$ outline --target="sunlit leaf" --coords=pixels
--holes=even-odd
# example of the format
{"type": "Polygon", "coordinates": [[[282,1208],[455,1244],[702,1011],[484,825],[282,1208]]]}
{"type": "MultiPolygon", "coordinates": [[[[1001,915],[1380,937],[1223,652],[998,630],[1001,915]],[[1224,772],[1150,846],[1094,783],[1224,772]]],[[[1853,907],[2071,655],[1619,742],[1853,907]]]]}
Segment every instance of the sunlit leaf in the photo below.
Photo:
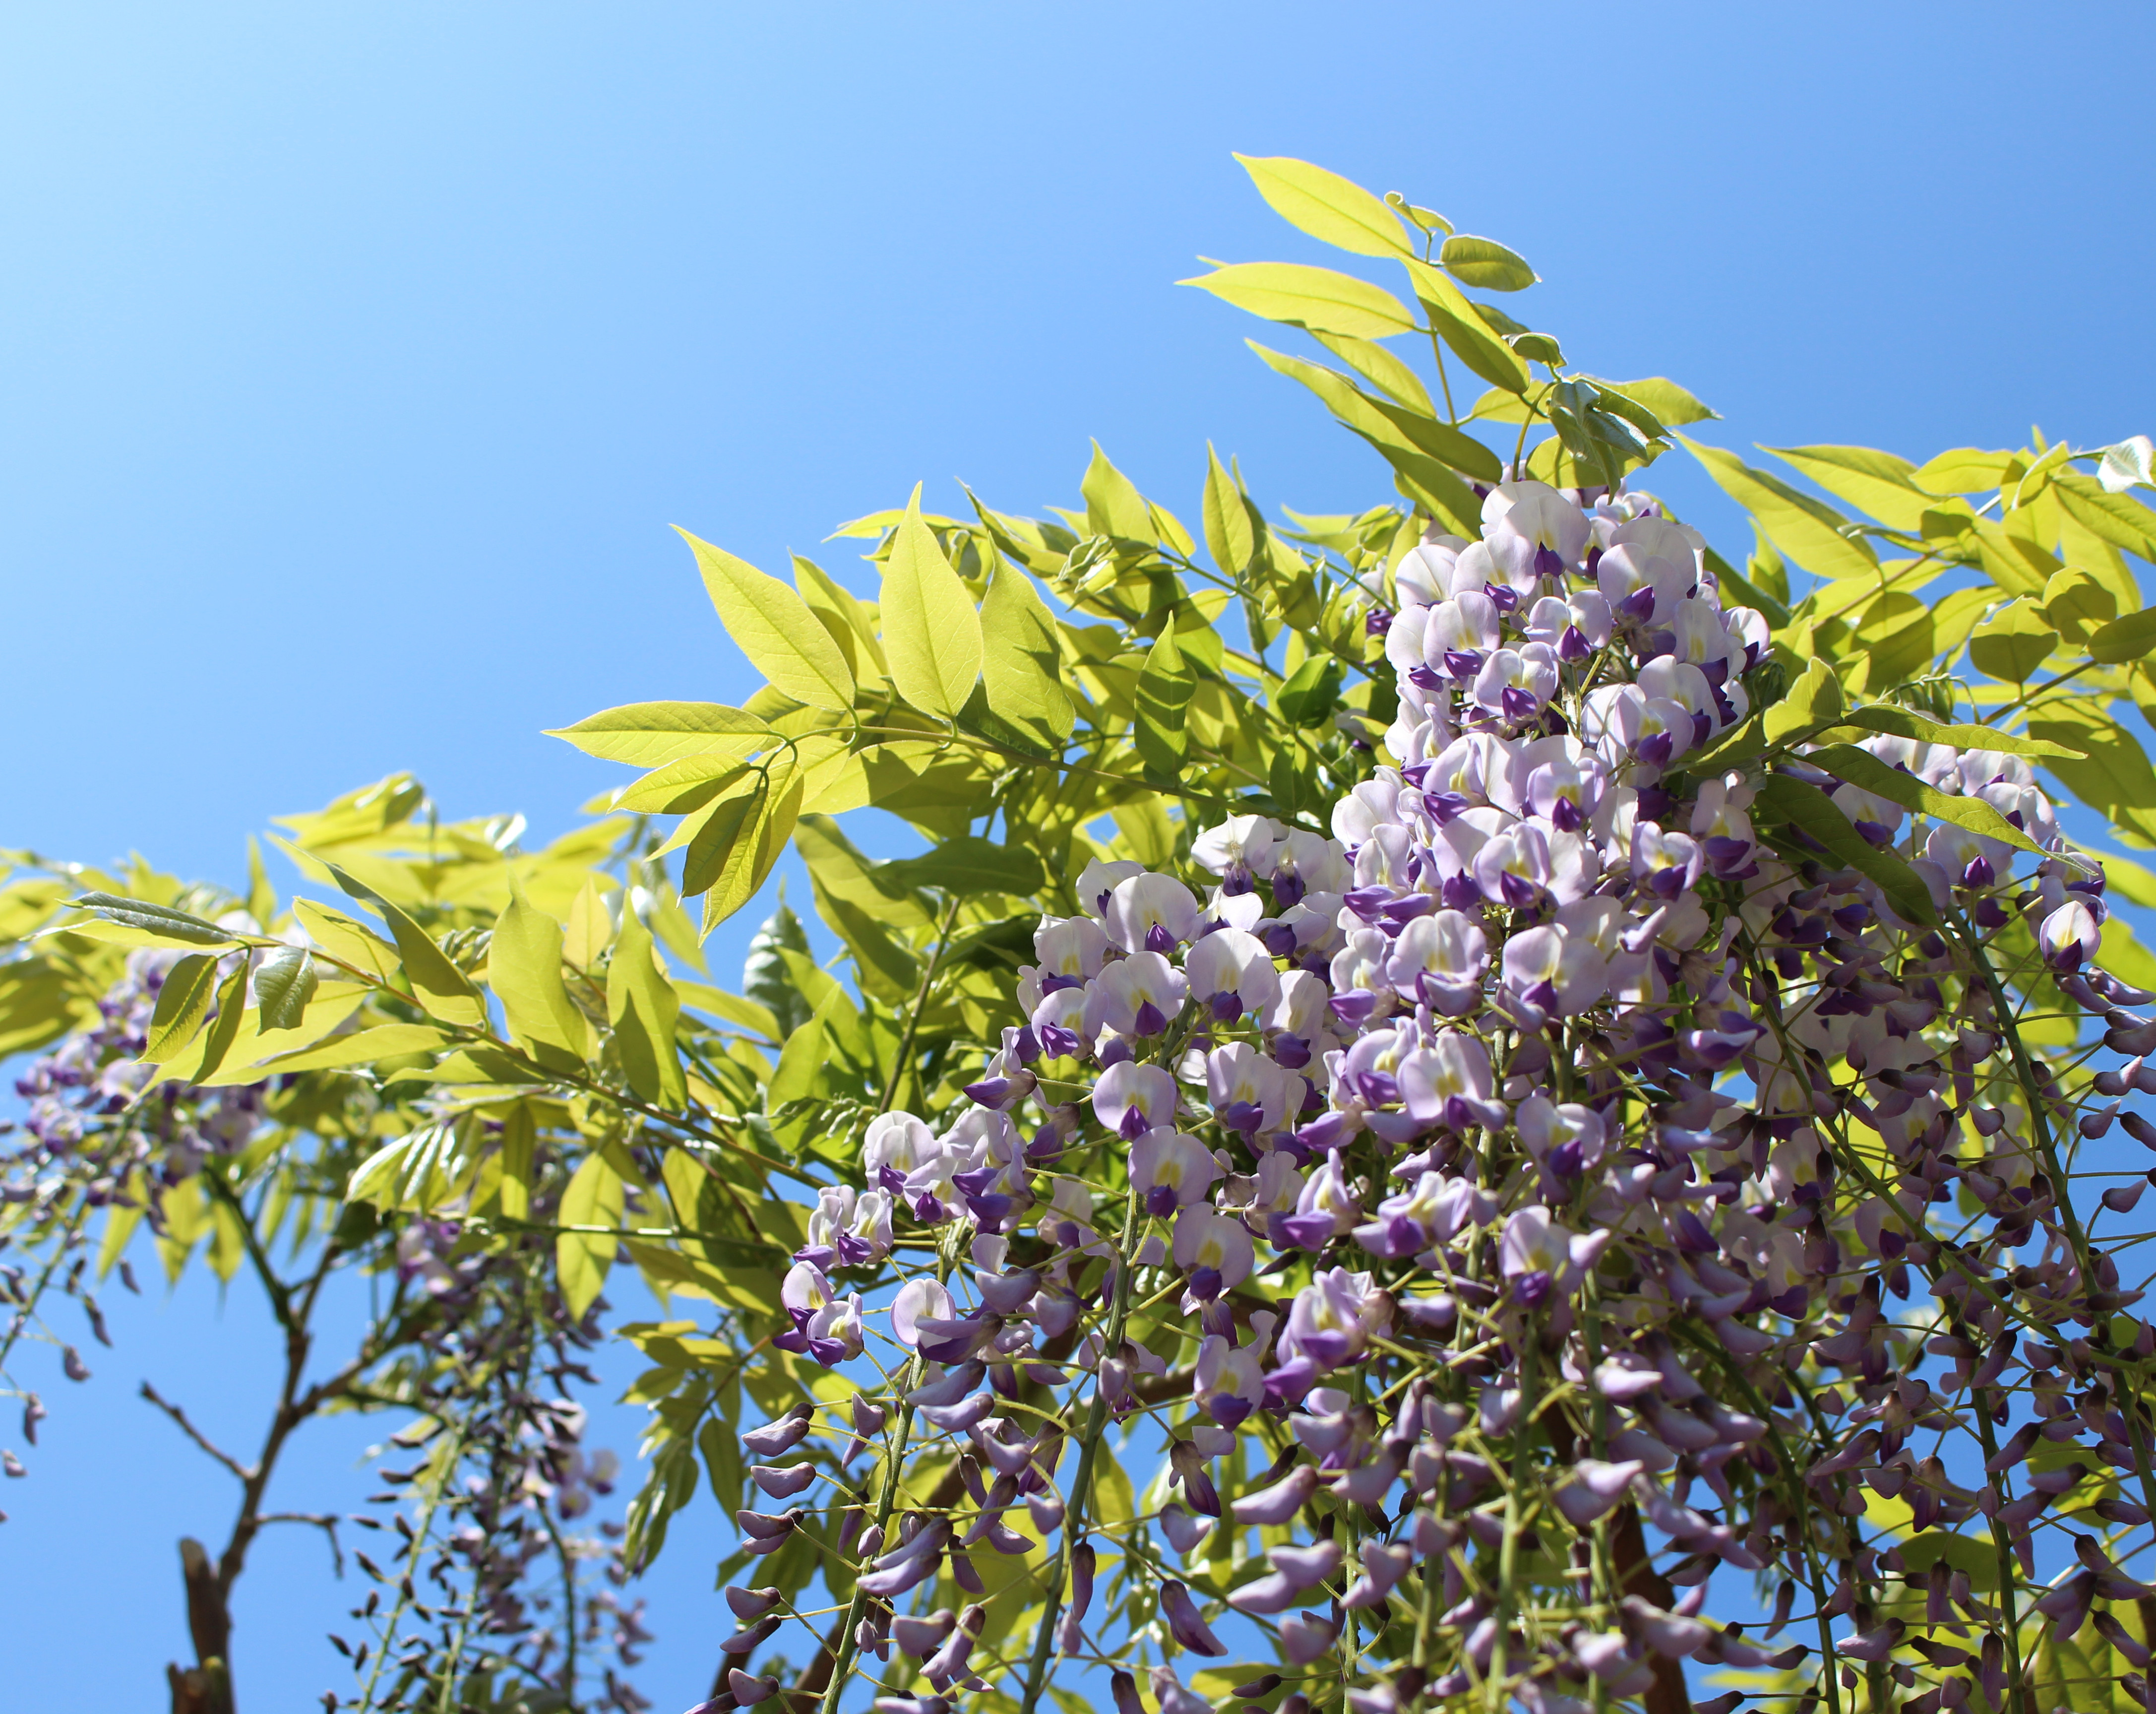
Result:
{"type": "Polygon", "coordinates": [[[1466,234],[1455,234],[1446,238],[1439,252],[1442,265],[1465,285],[1479,289],[1507,291],[1520,291],[1537,282],[1538,277],[1523,258],[1506,246],[1488,239],[1466,234]]]}
{"type": "Polygon", "coordinates": [[[1183,715],[1193,695],[1194,680],[1178,648],[1173,626],[1164,627],[1147,656],[1137,681],[1135,744],[1150,774],[1170,778],[1178,776],[1188,748],[1187,726],[1183,715]]]}
{"type": "Polygon", "coordinates": [[[969,595],[920,512],[918,486],[894,536],[884,571],[880,608],[893,684],[908,703],[925,713],[948,718],[963,708],[981,670],[983,650],[981,620],[969,595]]]}
{"type": "Polygon", "coordinates": [[[1816,445],[1789,448],[1763,447],[1832,494],[1895,528],[1914,532],[1920,528],[1922,513],[1937,502],[1913,480],[1913,466],[1892,454],[1857,446],[1816,445]]]}
{"type": "Polygon", "coordinates": [[[1749,512],[1784,553],[1820,576],[1835,579],[1874,574],[1876,569],[1876,558],[1866,543],[1842,533],[1846,521],[1825,506],[1721,449],[1706,446],[1680,435],[1674,437],[1697,457],[1726,493],[1749,512]]]}
{"type": "Polygon", "coordinates": [[[1417,296],[1444,342],[1471,370],[1493,385],[1515,394],[1526,393],[1531,381],[1525,361],[1493,332],[1442,270],[1413,260],[1407,264],[1417,296]]]}
{"type": "Polygon", "coordinates": [[[794,590],[726,551],[681,530],[696,558],[707,592],[729,634],[752,664],[773,686],[799,703],[840,712],[851,709],[855,693],[855,678],[836,643],[794,590]]]}
{"type": "Polygon", "coordinates": [[[598,1233],[560,1232],[556,1239],[557,1269],[563,1300],[572,1318],[581,1318],[601,1292],[621,1240],[613,1233],[623,1223],[624,1184],[603,1154],[594,1150],[582,1161],[562,1193],[558,1219],[563,1227],[583,1226],[603,1228],[598,1233]]]}
{"type": "Polygon", "coordinates": [[[1209,550],[1217,568],[1231,577],[1240,574],[1249,564],[1256,550],[1258,536],[1252,526],[1246,502],[1239,487],[1208,443],[1208,474],[1204,486],[1202,519],[1209,550]]]}
{"type": "Polygon", "coordinates": [[[511,903],[498,917],[489,946],[487,981],[501,1003],[511,1035],[543,1062],[563,1069],[581,1070],[591,1048],[589,1022],[570,998],[562,975],[564,936],[560,924],[513,893],[511,903]]]}
{"type": "Polygon", "coordinates": [[[1061,660],[1053,619],[1024,572],[1007,564],[996,570],[978,613],[983,641],[982,677],[988,706],[998,718],[1019,728],[1040,743],[1053,745],[1071,733],[1075,717],[1062,682],[1061,660]]]}
{"type": "Polygon", "coordinates": [[[1397,216],[1384,201],[1349,180],[1311,163],[1291,157],[1255,157],[1238,154],[1234,157],[1243,166],[1267,203],[1291,224],[1320,240],[1357,254],[1380,257],[1412,254],[1412,247],[1397,216]]]}
{"type": "Polygon", "coordinates": [[[259,1005],[260,1029],[263,1033],[295,1030],[301,1025],[308,1006],[319,987],[319,971],[311,954],[305,948],[288,946],[271,950],[257,967],[254,975],[254,991],[259,1005]]]}
{"type": "Polygon", "coordinates": [[[2120,616],[2098,626],[2087,640],[2089,656],[2101,663],[2115,664],[2145,659],[2156,646],[2156,608],[2148,608],[2120,616]]]}
{"type": "Polygon", "coordinates": [[[1999,487],[2016,462],[2015,456],[2005,451],[1991,452],[1973,448],[1961,448],[1942,453],[1911,472],[1912,481],[1928,492],[1942,496],[1963,495],[1999,487]]]}
{"type": "Polygon", "coordinates": [[[143,1063],[162,1063],[186,1047],[208,1016],[216,987],[217,957],[209,954],[191,954],[178,959],[166,974],[140,1058],[143,1063]]]}
{"type": "Polygon", "coordinates": [[[372,907],[383,918],[395,941],[403,970],[420,1006],[432,1016],[453,1024],[485,1029],[488,1021],[485,1001],[474,984],[408,913],[336,866],[329,865],[330,874],[348,895],[372,907]]]}
{"type": "Polygon", "coordinates": [[[653,938],[634,911],[626,905],[607,975],[608,1015],[624,1076],[639,1099],[671,1111],[685,1105],[686,1091],[675,1037],[680,1001],[659,965],[653,938]]]}
{"type": "Polygon", "coordinates": [[[2058,646],[2060,638],[2034,601],[2020,600],[2008,604],[1973,631],[1969,645],[1969,661],[1980,671],[1994,678],[2015,683],[2025,683],[2058,646]]]}
{"type": "Polygon", "coordinates": [[[1910,810],[1961,826],[1984,836],[2040,855],[2043,849],[2011,824],[1995,807],[1981,797],[1943,793],[1867,751],[1849,744],[1829,744],[1810,751],[1804,759],[1866,792],[1910,810]]]}
{"type": "Polygon", "coordinates": [[[2073,473],[2058,476],[2052,486],[2062,507],[2101,538],[2144,560],[2156,561],[2156,513],[2125,493],[2107,491],[2092,480],[2073,473]]]}
{"type": "Polygon", "coordinates": [[[140,900],[92,891],[69,902],[74,908],[90,912],[95,916],[167,941],[202,945],[228,945],[234,943],[234,934],[192,914],[140,900]]]}
{"type": "Polygon", "coordinates": [[[1045,885],[1040,859],[1025,849],[968,836],[943,842],[931,853],[884,865],[882,871],[906,886],[927,888],[962,894],[999,893],[1029,898],[1045,885]]]}
{"type": "Polygon", "coordinates": [[[1322,332],[1313,337],[1380,391],[1397,403],[1431,419],[1436,416],[1435,408],[1419,375],[1387,347],[1373,342],[1322,332]]]}
{"type": "Polygon", "coordinates": [[[1331,270],[1288,263],[1256,263],[1224,265],[1207,275],[1178,282],[1205,289],[1233,305],[1267,319],[1358,338],[1376,339],[1412,331],[1414,318],[1394,296],[1373,284],[1331,270]]]}

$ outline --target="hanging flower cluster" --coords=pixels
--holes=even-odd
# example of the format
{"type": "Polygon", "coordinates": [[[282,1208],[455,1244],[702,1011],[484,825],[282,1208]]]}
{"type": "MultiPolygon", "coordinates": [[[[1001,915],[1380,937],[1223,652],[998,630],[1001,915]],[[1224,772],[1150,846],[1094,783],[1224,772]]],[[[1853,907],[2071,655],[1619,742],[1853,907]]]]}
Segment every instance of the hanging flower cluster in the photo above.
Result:
{"type": "MultiPolygon", "coordinates": [[[[2156,1339],[2072,1202],[2061,1150],[2118,1122],[2156,1147],[2156,1128],[2118,1109],[2156,1076],[2133,1057],[2075,1099],[2025,1047],[1999,967],[2028,947],[2019,982],[2102,1015],[2118,1055],[2156,1050],[2156,1024],[2120,1008],[2148,1000],[2093,968],[2104,913],[2101,870],[2069,849],[2025,759],[1874,726],[1795,732],[1769,762],[1731,739],[1782,672],[1758,613],[1722,605],[1697,537],[1645,497],[1568,493],[1523,481],[1488,493],[1481,541],[1434,537],[1404,556],[1368,621],[1398,678],[1393,755],[1335,806],[1331,840],[1254,814],[1205,830],[1190,848],[1212,885],[1097,861],[1076,882],[1082,914],[1041,924],[1014,1027],[945,1129],[894,1112],[869,1127],[860,1186],[826,1191],[785,1289],[791,1348],[834,1366],[863,1352],[870,1314],[835,1279],[886,1263],[895,1238],[934,1238],[937,1264],[896,1290],[889,1330],[911,1361],[886,1405],[856,1400],[849,1427],[888,1449],[844,1646],[917,1658],[880,1709],[932,1711],[1004,1675],[1030,1709],[1051,1650],[1110,1663],[1126,1710],[1146,1647],[1161,1708],[1197,1707],[1173,1657],[1224,1654],[1215,1624],[1265,1626],[1286,1669],[1337,1684],[1363,1714],[1488,1692],[1554,1714],[1683,1687],[1686,1663],[1789,1670],[1823,1653],[1822,1691],[1919,1682],[1897,1647],[1915,1613],[1957,1632],[1905,1710],[2005,1705],[2027,1639],[1998,1567],[2037,1575],[2038,1530],[2073,1506],[2072,1562],[2035,1606],[2065,1639],[2102,1602],[2156,1597],[2124,1571],[2156,1501],[2143,1385],[2156,1339]],[[1148,1635],[1093,1634],[1093,1478],[1105,1428],[1143,1408],[1165,1424],[1172,1500],[1116,1532],[1122,1582],[1158,1603],[1148,1635]],[[900,1614],[943,1570],[978,1593],[973,1555],[1042,1552],[1045,1614],[1029,1660],[993,1655],[979,1605],[900,1614]],[[1868,1523],[1867,1497],[1897,1500],[1913,1532],[1968,1526],[1997,1549],[1989,1578],[1868,1523]],[[1764,1637],[1704,1617],[1710,1579],[1724,1567],[1773,1590],[1764,1637]],[[957,1453],[968,1476],[942,1511],[893,1508],[902,1460],[957,1453]],[[1884,869],[1786,812],[1794,787],[1828,797],[1884,869]],[[1835,768],[1921,800],[1927,823],[1835,768]]],[[[801,1513],[742,1515],[755,1546],[778,1546],[801,1513]]],[[[808,1485],[808,1464],[755,1472],[775,1499],[808,1485]]],[[[726,1699],[753,1703],[780,1686],[737,1670],[726,1699]]],[[[806,1413],[767,1432],[775,1454],[809,1432],[806,1413]]],[[[2131,1209],[2138,1178],[2102,1201],[2131,1209]]]]}
{"type": "MultiPolygon", "coordinates": [[[[354,1362],[316,1385],[288,1428],[327,1404],[401,1407],[417,1421],[393,1442],[405,1452],[426,1447],[412,1469],[385,1469],[370,1506],[398,1510],[389,1521],[371,1511],[344,1520],[378,1536],[353,1557],[374,1587],[351,1613],[362,1640],[331,1639],[352,1663],[375,1708],[429,1706],[444,1675],[470,1683],[576,1684],[578,1647],[599,1681],[604,1705],[631,1714],[649,1706],[625,1676],[649,1642],[641,1603],[621,1595],[633,1572],[620,1547],[621,1526],[589,1516],[615,1480],[615,1455],[583,1445],[588,1413],[567,1393],[598,1380],[583,1361],[601,1339],[596,1315],[570,1316],[543,1264],[550,1246],[542,1237],[475,1245],[454,1219],[423,1218],[336,1241],[394,1283],[354,1362]]],[[[43,1291],[76,1299],[98,1340],[109,1345],[85,1226],[99,1210],[134,1214],[159,1239],[178,1239],[168,1193],[249,1149],[299,1080],[212,1089],[164,1080],[141,1059],[177,951],[132,951],[121,979],[99,999],[95,1019],[32,1061],[13,1083],[23,1118],[0,1125],[0,1199],[24,1211],[23,1231],[0,1236],[0,1390],[21,1397],[23,1438],[33,1444],[47,1407],[6,1378],[5,1359],[23,1338],[57,1346],[69,1379],[90,1377],[81,1354],[46,1324],[43,1291]]],[[[351,1168],[330,1141],[312,1166],[315,1182],[341,1186],[351,1168]]],[[[326,1272],[331,1259],[303,1216],[294,1247],[326,1272]]],[[[252,1212],[262,1249],[284,1236],[264,1196],[252,1212]]],[[[13,1450],[0,1447],[0,1469],[18,1478],[28,1470],[13,1450]]],[[[131,1290],[135,1274],[124,1254],[108,1258],[131,1290]]],[[[547,1181],[539,1214],[551,1217],[559,1188],[547,1181]]],[[[221,960],[220,982],[245,954],[221,960]]],[[[331,1532],[338,1520],[305,1516],[331,1532]]]]}
{"type": "MultiPolygon", "coordinates": [[[[139,1208],[153,1232],[162,1234],[167,1222],[161,1192],[193,1177],[206,1158],[244,1150],[262,1120],[262,1091],[258,1088],[196,1089],[168,1081],[143,1095],[154,1068],[140,1063],[164,977],[178,954],[143,950],[129,955],[123,976],[99,1000],[95,1018],[29,1063],[13,1084],[23,1116],[1,1124],[0,1192],[19,1216],[18,1231],[0,1235],[0,1257],[13,1248],[17,1261],[0,1260],[0,1296],[12,1309],[0,1331],[0,1397],[21,1399],[23,1439],[33,1445],[48,1409],[37,1392],[15,1382],[8,1361],[23,1341],[58,1347],[67,1377],[84,1381],[91,1372],[76,1346],[48,1322],[44,1294],[53,1291],[79,1303],[97,1341],[110,1344],[90,1268],[85,1227],[95,1211],[139,1208]]],[[[123,1256],[116,1263],[124,1284],[135,1290],[134,1270],[123,1256]]],[[[24,1469],[12,1450],[0,1450],[9,1475],[24,1469]]]]}

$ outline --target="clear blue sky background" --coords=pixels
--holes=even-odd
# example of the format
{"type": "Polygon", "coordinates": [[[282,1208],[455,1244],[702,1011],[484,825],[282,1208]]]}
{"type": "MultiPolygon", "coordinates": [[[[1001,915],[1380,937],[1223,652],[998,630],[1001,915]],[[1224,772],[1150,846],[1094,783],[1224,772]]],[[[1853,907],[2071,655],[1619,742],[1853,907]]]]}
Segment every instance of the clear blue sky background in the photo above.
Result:
{"type": "MultiPolygon", "coordinates": [[[[1196,257],[1319,259],[1250,192],[1229,151],[1299,155],[1430,205],[1525,252],[1548,281],[1524,301],[1581,366],[1606,375],[1671,374],[1724,412],[1723,445],[1854,440],[1923,457],[1949,445],[2020,445],[2030,425],[2089,444],[2154,428],[2146,79],[2156,32],[2144,8],[1338,5],[121,7],[14,8],[0,20],[0,561],[9,657],[0,679],[0,843],[100,861],[136,847],[188,875],[237,877],[245,831],[398,767],[416,770],[452,816],[518,808],[552,831],[615,775],[539,733],[604,705],[665,696],[735,701],[751,687],[667,525],[678,522],[773,567],[790,545],[845,571],[855,545],[815,546],[835,522],[927,487],[931,505],[955,506],[958,476],[1013,510],[1072,501],[1092,435],[1150,492],[1193,516],[1206,439],[1234,453],[1266,502],[1348,510],[1388,496],[1377,461],[1244,351],[1245,317],[1175,281],[1196,257]]],[[[89,1388],[58,1381],[35,1476],[0,1494],[0,1710],[162,1706],[162,1663],[185,1649],[172,1540],[223,1526],[225,1482],[131,1395],[146,1373],[241,1438],[264,1408],[265,1341],[252,1299],[194,1285],[127,1310],[89,1388]]],[[[320,1638],[338,1603],[319,1540],[297,1532],[264,1547],[239,1601],[243,1707],[299,1709],[344,1676],[320,1638]]],[[[702,1695],[721,1630],[709,1598],[709,1511],[685,1519],[649,1588],[660,1641],[642,1681],[667,1714],[702,1695]]],[[[293,1506],[352,1503],[362,1430],[317,1434],[282,1495],[293,1506]]],[[[1718,495],[1671,460],[1653,483],[1739,552],[1718,495]]]]}

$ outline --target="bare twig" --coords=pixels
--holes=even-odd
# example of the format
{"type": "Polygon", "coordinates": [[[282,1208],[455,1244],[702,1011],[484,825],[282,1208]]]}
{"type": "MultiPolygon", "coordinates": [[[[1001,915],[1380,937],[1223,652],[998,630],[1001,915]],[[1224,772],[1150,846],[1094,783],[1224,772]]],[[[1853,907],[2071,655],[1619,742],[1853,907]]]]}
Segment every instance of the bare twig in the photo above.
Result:
{"type": "Polygon", "coordinates": [[[255,1521],[261,1525],[284,1522],[310,1525],[322,1529],[326,1536],[332,1554],[335,1573],[341,1579],[344,1572],[344,1562],[336,1530],[339,1520],[335,1515],[285,1512],[262,1514],[255,1521]]]}
{"type": "Polygon", "coordinates": [[[218,1448],[193,1425],[182,1408],[163,1398],[146,1379],[140,1385],[141,1396],[167,1413],[186,1435],[203,1450],[244,1484],[251,1483],[254,1479],[254,1472],[218,1448]]]}

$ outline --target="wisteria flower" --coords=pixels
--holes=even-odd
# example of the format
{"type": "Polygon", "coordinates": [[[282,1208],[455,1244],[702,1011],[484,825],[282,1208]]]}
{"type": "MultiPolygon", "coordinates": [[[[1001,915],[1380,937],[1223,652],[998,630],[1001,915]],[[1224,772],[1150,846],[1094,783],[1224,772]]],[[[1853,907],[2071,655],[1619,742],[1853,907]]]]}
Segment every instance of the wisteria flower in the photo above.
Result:
{"type": "Polygon", "coordinates": [[[1161,1128],[1147,1132],[1132,1143],[1129,1166],[1131,1181],[1149,1213],[1160,1216],[1202,1201],[1223,1170],[1213,1155],[1195,1136],[1161,1128]]]}
{"type": "Polygon", "coordinates": [[[1182,1011],[1188,994],[1185,977],[1159,953],[1146,950],[1108,965],[1086,987],[1087,1004],[1085,1016],[1089,1034],[1107,1028],[1120,1035],[1147,1037],[1161,1035],[1182,1011]]]}
{"type": "Polygon", "coordinates": [[[1108,939],[1127,953],[1164,954],[1196,936],[1200,919],[1197,900],[1186,886],[1171,877],[1143,871],[1119,883],[1111,895],[1102,916],[1108,939]]]}

